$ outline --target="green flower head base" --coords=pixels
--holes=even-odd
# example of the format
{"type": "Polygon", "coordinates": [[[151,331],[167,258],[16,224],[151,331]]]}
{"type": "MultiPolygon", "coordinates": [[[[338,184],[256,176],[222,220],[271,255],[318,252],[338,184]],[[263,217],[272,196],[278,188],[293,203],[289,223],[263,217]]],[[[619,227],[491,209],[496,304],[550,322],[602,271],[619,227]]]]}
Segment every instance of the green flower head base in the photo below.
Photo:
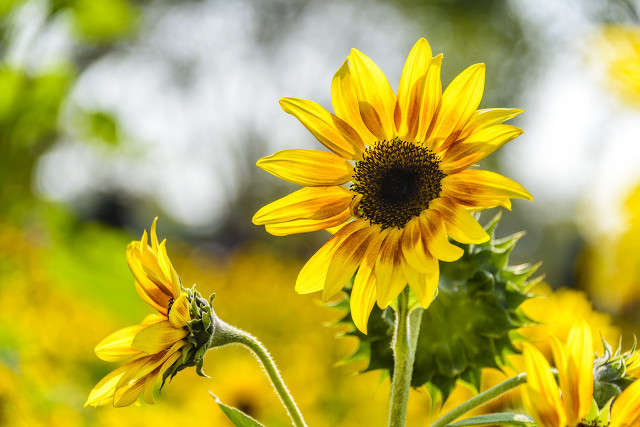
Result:
{"type": "MultiPolygon", "coordinates": [[[[464,251],[464,255],[457,261],[449,263],[442,262],[438,294],[429,308],[423,313],[412,378],[412,386],[417,387],[424,385],[438,389],[446,399],[459,378],[477,390],[480,386],[482,369],[488,367],[498,368],[507,364],[507,355],[517,353],[512,342],[522,339],[516,329],[535,323],[523,313],[520,304],[534,296],[526,292],[540,279],[528,280],[539,266],[526,264],[515,266],[508,265],[508,256],[523,233],[500,239],[495,238],[494,231],[501,215],[497,215],[484,227],[492,238],[485,243],[474,245],[459,245],[464,251]]],[[[351,325],[353,329],[345,335],[357,337],[360,341],[357,349],[346,361],[368,360],[366,371],[379,369],[393,375],[393,357],[391,346],[395,316],[391,308],[383,310],[375,307],[368,324],[368,334],[364,335],[355,328],[349,312],[348,295],[334,306],[348,314],[338,323],[351,325]]]]}

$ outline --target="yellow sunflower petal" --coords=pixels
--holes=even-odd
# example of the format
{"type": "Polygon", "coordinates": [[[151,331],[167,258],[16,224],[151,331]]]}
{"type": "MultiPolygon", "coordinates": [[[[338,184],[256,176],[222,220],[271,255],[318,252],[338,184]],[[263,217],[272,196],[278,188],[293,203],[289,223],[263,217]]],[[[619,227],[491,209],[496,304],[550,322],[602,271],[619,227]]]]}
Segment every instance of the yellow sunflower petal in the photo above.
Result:
{"type": "Polygon", "coordinates": [[[147,325],[142,324],[140,325],[128,326],[117,331],[105,338],[96,345],[95,350],[96,355],[101,359],[110,362],[119,362],[141,354],[139,350],[133,349],[132,344],[135,336],[143,329],[147,327],[147,325]]]}
{"type": "Polygon", "coordinates": [[[178,298],[181,292],[180,287],[180,281],[174,268],[168,256],[166,245],[166,239],[161,242],[158,248],[158,262],[162,271],[164,275],[164,282],[167,286],[171,288],[172,295],[174,299],[178,298]]]}
{"type": "Polygon", "coordinates": [[[154,400],[153,393],[158,377],[162,375],[173,363],[181,357],[181,352],[175,352],[168,357],[163,363],[161,367],[158,368],[153,372],[146,377],[144,385],[143,396],[146,403],[153,404],[154,400]]]}
{"type": "Polygon", "coordinates": [[[420,215],[419,219],[422,235],[422,240],[426,242],[429,251],[435,258],[449,262],[455,261],[463,255],[464,250],[450,243],[447,237],[447,230],[445,222],[439,212],[432,209],[427,209],[420,215]]]}
{"type": "Polygon", "coordinates": [[[524,402],[529,413],[533,416],[536,421],[542,425],[561,427],[565,427],[565,415],[560,396],[560,392],[552,373],[550,365],[540,351],[528,343],[523,343],[524,356],[527,373],[527,386],[526,390],[528,397],[524,402]],[[528,400],[532,406],[527,405],[528,400]]]}
{"type": "Polygon", "coordinates": [[[330,186],[326,187],[305,187],[273,202],[261,208],[254,216],[252,222],[257,225],[268,224],[275,224],[302,219],[309,220],[322,220],[330,218],[343,212],[349,208],[353,194],[350,190],[340,186],[330,186]]]}
{"type": "Polygon", "coordinates": [[[565,414],[559,411],[551,404],[544,395],[528,386],[525,386],[522,391],[522,396],[523,404],[527,411],[534,419],[539,427],[567,427],[565,414]]]}
{"type": "Polygon", "coordinates": [[[427,248],[427,245],[423,238],[423,235],[419,217],[414,217],[405,226],[401,240],[401,246],[405,261],[414,269],[423,272],[428,272],[431,265],[433,257],[427,248]]]}
{"type": "Polygon", "coordinates": [[[358,268],[368,248],[369,244],[372,240],[380,231],[380,227],[366,227],[353,233],[341,242],[338,246],[331,259],[327,273],[325,284],[323,290],[323,299],[326,301],[341,290],[349,281],[353,276],[358,268]]]}
{"type": "Polygon", "coordinates": [[[257,166],[277,177],[292,183],[304,186],[334,186],[343,184],[351,180],[353,171],[353,165],[343,158],[332,153],[320,151],[299,149],[290,149],[281,151],[261,159],[257,162],[257,166]]]}
{"type": "Polygon", "coordinates": [[[592,334],[589,326],[584,319],[580,318],[573,327],[568,338],[569,361],[575,368],[575,377],[571,379],[575,389],[574,399],[576,402],[573,407],[577,410],[574,420],[577,422],[586,416],[590,410],[593,393],[593,373],[594,347],[592,339],[592,334]]]}
{"type": "Polygon", "coordinates": [[[295,116],[323,145],[341,157],[354,160],[359,159],[365,148],[365,146],[360,135],[350,124],[330,113],[318,104],[310,101],[294,98],[282,98],[279,103],[284,111],[295,116]]]}
{"type": "Polygon", "coordinates": [[[155,354],[169,348],[174,344],[189,334],[187,328],[174,328],[168,320],[167,321],[159,322],[148,326],[137,334],[133,341],[133,348],[151,354],[155,354]]]}
{"type": "Polygon", "coordinates": [[[413,268],[405,262],[402,266],[403,273],[409,285],[416,295],[422,308],[427,309],[434,299],[437,294],[439,275],[439,267],[437,259],[431,257],[432,262],[428,272],[419,271],[413,268]]]}
{"type": "MultiPolygon", "coordinates": [[[[435,114],[441,102],[442,96],[441,70],[443,55],[439,54],[431,60],[431,64],[427,73],[421,97],[420,113],[418,125],[414,139],[416,141],[425,141],[427,133],[431,126],[435,114]]],[[[427,140],[427,148],[431,149],[436,148],[427,140]]]]}
{"type": "Polygon", "coordinates": [[[185,326],[187,322],[191,321],[189,305],[190,305],[186,294],[182,293],[174,303],[173,303],[169,312],[169,321],[171,325],[175,328],[181,328],[185,326]]]}
{"type": "Polygon", "coordinates": [[[96,386],[92,389],[84,406],[99,406],[104,405],[110,402],[115,390],[116,385],[120,379],[127,371],[127,365],[120,367],[110,373],[100,380],[96,386]]]}
{"type": "Polygon", "coordinates": [[[501,124],[510,119],[515,117],[525,110],[520,109],[492,108],[490,109],[485,109],[477,110],[464,128],[460,135],[460,139],[466,138],[471,134],[487,127],[501,124]]]}
{"type": "Polygon", "coordinates": [[[614,401],[611,410],[610,425],[613,427],[628,427],[640,425],[640,378],[626,388],[614,401]]]}
{"type": "Polygon", "coordinates": [[[431,62],[432,51],[426,39],[422,38],[415,43],[408,56],[403,69],[399,85],[394,119],[400,137],[405,140],[411,140],[416,133],[420,117],[420,109],[426,78],[431,62]],[[413,126],[413,132],[409,131],[413,126]]]}
{"type": "Polygon", "coordinates": [[[454,174],[469,167],[483,159],[508,142],[514,139],[523,133],[522,129],[509,125],[496,125],[478,131],[472,134],[466,139],[452,144],[443,155],[440,167],[447,174],[454,174]]]}
{"type": "Polygon", "coordinates": [[[303,294],[319,291],[323,288],[326,281],[327,272],[333,255],[341,242],[353,233],[369,225],[365,220],[356,220],[347,224],[335,233],[307,262],[301,270],[298,276],[295,287],[296,292],[303,294]]]}
{"type": "Polygon", "coordinates": [[[429,137],[433,142],[433,147],[438,151],[444,149],[450,144],[455,141],[466,124],[476,111],[483,94],[485,75],[485,64],[475,64],[465,70],[452,81],[443,94],[440,109],[437,114],[433,128],[429,133],[429,137]]]}
{"type": "Polygon", "coordinates": [[[407,283],[402,270],[402,256],[401,243],[402,231],[393,228],[382,243],[378,256],[375,263],[375,269],[377,292],[377,302],[380,308],[386,308],[393,300],[403,290],[407,283]]]}
{"type": "MultiPolygon", "coordinates": [[[[154,251],[157,251],[159,245],[159,241],[157,237],[157,223],[158,217],[155,217],[152,223],[150,234],[151,239],[152,247],[154,251]]],[[[147,239],[143,237],[144,244],[147,244],[147,239]]]]}
{"type": "Polygon", "coordinates": [[[338,117],[346,122],[352,127],[367,145],[371,145],[379,139],[371,133],[364,123],[361,117],[354,81],[349,66],[349,58],[347,58],[343,64],[334,75],[331,85],[331,94],[332,104],[335,112],[338,117]]]}
{"type": "Polygon", "coordinates": [[[316,231],[335,227],[345,223],[352,217],[349,208],[333,216],[325,219],[316,220],[314,219],[301,219],[275,224],[269,224],[265,225],[265,230],[273,235],[280,236],[284,236],[292,234],[316,231]]]}
{"type": "Polygon", "coordinates": [[[446,225],[447,233],[451,238],[461,243],[468,243],[475,244],[482,243],[489,240],[489,236],[486,232],[469,212],[449,198],[441,197],[430,202],[430,209],[438,211],[444,220],[446,225]]]}
{"type": "Polygon", "coordinates": [[[349,58],[349,68],[355,90],[361,118],[366,127],[380,140],[391,140],[395,135],[394,113],[396,102],[396,97],[384,74],[373,61],[357,49],[352,49],[349,58]]]}
{"type": "Polygon", "coordinates": [[[525,188],[516,182],[499,174],[483,170],[472,169],[470,170],[465,170],[455,174],[446,176],[441,182],[443,195],[454,198],[466,207],[473,209],[485,209],[499,205],[510,208],[509,198],[520,198],[530,200],[534,200],[525,188]]]}
{"type": "Polygon", "coordinates": [[[376,300],[376,279],[374,271],[375,262],[381,245],[389,231],[386,230],[374,236],[366,251],[355,277],[350,297],[351,315],[356,327],[365,334],[367,334],[368,319],[371,311],[376,300]]]}

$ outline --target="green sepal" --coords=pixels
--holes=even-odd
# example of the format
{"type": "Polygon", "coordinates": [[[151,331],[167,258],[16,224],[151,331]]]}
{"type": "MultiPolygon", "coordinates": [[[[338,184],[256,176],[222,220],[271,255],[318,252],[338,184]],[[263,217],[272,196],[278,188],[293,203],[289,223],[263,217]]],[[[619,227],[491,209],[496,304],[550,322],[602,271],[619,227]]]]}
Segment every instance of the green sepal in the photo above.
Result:
{"type": "MultiPolygon", "coordinates": [[[[497,240],[494,235],[499,218],[498,214],[484,227],[492,238],[483,244],[467,245],[451,242],[464,249],[464,254],[458,261],[449,263],[441,262],[438,295],[428,309],[424,311],[417,345],[412,382],[412,387],[429,386],[437,388],[445,401],[459,379],[477,390],[480,386],[481,370],[488,367],[499,369],[508,365],[508,355],[519,353],[512,343],[523,339],[516,329],[535,324],[520,308],[522,303],[536,296],[527,292],[539,279],[530,279],[541,264],[508,265],[508,256],[524,233],[518,233],[497,240]]],[[[359,338],[359,346],[352,355],[346,358],[345,362],[368,359],[369,363],[364,371],[379,369],[392,375],[393,368],[393,355],[391,347],[395,316],[391,307],[381,311],[376,305],[372,310],[365,335],[355,328],[350,315],[349,299],[350,287],[345,288],[347,296],[332,306],[346,314],[338,323],[351,326],[351,330],[343,335],[359,338]]]]}
{"type": "Polygon", "coordinates": [[[498,413],[494,414],[477,416],[465,419],[454,423],[448,424],[449,427],[466,427],[473,426],[494,425],[517,426],[523,427],[528,426],[535,426],[536,424],[533,418],[527,415],[511,413],[498,413]]]}
{"type": "Polygon", "coordinates": [[[233,408],[222,403],[218,397],[211,392],[209,392],[222,411],[233,424],[234,426],[239,427],[265,427],[254,419],[248,415],[242,412],[235,408],[233,408]]]}
{"type": "Polygon", "coordinates": [[[619,396],[635,379],[626,373],[628,361],[634,353],[636,349],[636,342],[629,352],[622,353],[621,344],[619,344],[614,354],[612,346],[601,336],[604,351],[602,356],[595,359],[593,371],[594,379],[594,389],[593,396],[599,408],[604,408],[610,400],[619,396]]]}

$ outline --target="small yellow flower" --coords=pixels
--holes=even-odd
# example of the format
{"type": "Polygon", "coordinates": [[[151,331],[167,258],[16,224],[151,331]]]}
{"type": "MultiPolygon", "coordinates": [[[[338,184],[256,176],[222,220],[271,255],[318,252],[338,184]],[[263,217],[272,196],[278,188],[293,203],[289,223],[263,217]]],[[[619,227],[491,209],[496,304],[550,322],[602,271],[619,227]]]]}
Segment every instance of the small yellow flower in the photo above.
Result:
{"type": "Polygon", "coordinates": [[[593,369],[594,351],[591,332],[588,325],[584,320],[580,319],[571,330],[567,343],[560,342],[555,336],[551,339],[554,359],[558,373],[559,387],[555,380],[548,362],[541,352],[529,344],[524,344],[524,357],[528,375],[527,384],[523,392],[523,402],[528,411],[540,426],[547,427],[554,427],[575,426],[589,413],[593,398],[593,369]]]}
{"type": "Polygon", "coordinates": [[[597,60],[606,64],[611,86],[627,102],[640,106],[640,26],[634,25],[607,25],[602,28],[600,35],[600,42],[601,48],[596,50],[600,53],[597,60]]]}
{"type": "Polygon", "coordinates": [[[268,232],[280,235],[339,228],[332,238],[309,260],[300,273],[296,285],[299,294],[323,290],[323,297],[327,299],[340,292],[355,274],[350,300],[352,316],[357,327],[365,332],[370,311],[375,303],[384,309],[409,283],[424,308],[428,307],[436,294],[439,275],[438,260],[455,261],[462,255],[462,249],[450,243],[447,236],[462,243],[481,243],[490,238],[469,212],[500,206],[511,209],[510,198],[532,198],[520,184],[498,174],[469,168],[523,132],[519,128],[502,123],[521,113],[519,109],[477,109],[483,94],[485,64],[473,65],[458,75],[443,93],[440,77],[442,54],[434,57],[427,41],[421,38],[409,53],[396,96],[383,73],[367,56],[354,49],[332,79],[331,92],[334,115],[312,101],[285,97],[279,101],[284,111],[293,115],[331,152],[297,149],[281,151],[258,161],[258,166],[280,178],[305,187],[260,209],[253,218],[254,224],[265,225],[268,232]]]}
{"type": "Polygon", "coordinates": [[[126,362],[126,364],[107,375],[91,391],[85,406],[97,406],[110,403],[117,407],[131,405],[142,392],[147,403],[154,403],[153,393],[157,379],[182,356],[182,350],[188,343],[187,338],[190,332],[187,323],[191,319],[187,294],[181,291],[181,282],[170,261],[166,251],[165,241],[159,244],[156,233],[156,217],[151,228],[151,246],[145,230],[141,240],[132,242],[128,245],[126,253],[128,264],[135,277],[135,286],[141,297],[159,313],[147,316],[141,324],[123,328],[104,339],[96,346],[95,351],[98,357],[108,362],[126,362]]]}

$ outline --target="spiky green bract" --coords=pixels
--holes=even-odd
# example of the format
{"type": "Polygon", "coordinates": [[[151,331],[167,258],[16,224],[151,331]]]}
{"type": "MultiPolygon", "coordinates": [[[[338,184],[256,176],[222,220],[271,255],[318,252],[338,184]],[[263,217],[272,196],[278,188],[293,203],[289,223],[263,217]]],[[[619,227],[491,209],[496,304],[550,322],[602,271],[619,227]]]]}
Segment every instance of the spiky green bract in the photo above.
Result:
{"type": "MultiPolygon", "coordinates": [[[[484,227],[492,238],[485,243],[477,245],[458,245],[466,251],[459,260],[451,263],[441,262],[438,296],[423,314],[416,353],[411,386],[417,387],[425,385],[434,392],[442,393],[444,402],[459,379],[476,390],[480,389],[482,369],[488,367],[498,368],[507,365],[507,355],[517,353],[512,342],[522,339],[516,329],[535,323],[520,309],[522,303],[533,296],[526,291],[540,279],[528,280],[540,264],[508,266],[509,255],[523,233],[519,233],[497,240],[493,234],[501,215],[497,215],[484,227]]],[[[390,345],[393,331],[394,314],[391,308],[381,310],[375,306],[368,321],[368,334],[364,335],[354,325],[349,312],[349,288],[347,296],[333,306],[348,313],[338,323],[351,325],[351,330],[345,334],[359,338],[359,348],[344,361],[368,360],[366,371],[380,369],[389,374],[393,372],[393,359],[390,345]]]]}
{"type": "Polygon", "coordinates": [[[195,366],[196,372],[201,376],[207,376],[203,371],[204,356],[210,345],[211,339],[214,334],[218,320],[212,308],[212,303],[215,297],[215,293],[211,295],[208,302],[196,289],[195,286],[190,289],[182,289],[187,293],[187,297],[190,304],[189,308],[191,319],[187,324],[190,332],[187,345],[182,350],[182,356],[170,367],[164,372],[162,384],[164,384],[167,379],[171,380],[179,371],[187,367],[195,366]]]}
{"type": "Polygon", "coordinates": [[[605,408],[612,399],[618,397],[636,378],[626,374],[628,362],[635,353],[636,347],[635,342],[630,352],[622,353],[620,344],[614,354],[610,344],[602,337],[604,352],[602,356],[594,360],[594,388],[593,397],[595,401],[600,409],[605,408]]]}

